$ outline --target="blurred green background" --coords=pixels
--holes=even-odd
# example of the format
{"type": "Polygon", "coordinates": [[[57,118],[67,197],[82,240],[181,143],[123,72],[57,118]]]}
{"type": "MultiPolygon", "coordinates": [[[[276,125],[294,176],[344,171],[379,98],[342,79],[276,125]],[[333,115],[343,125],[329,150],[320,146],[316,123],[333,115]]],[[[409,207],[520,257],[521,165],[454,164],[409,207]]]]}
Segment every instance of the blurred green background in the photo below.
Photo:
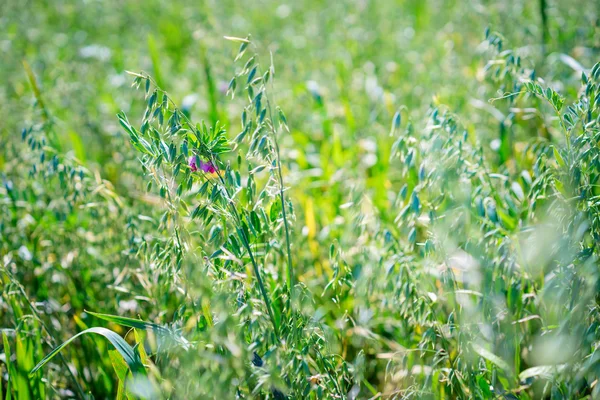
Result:
{"type": "MultiPolygon", "coordinates": [[[[319,168],[323,182],[328,182],[335,168],[352,165],[361,152],[359,139],[374,138],[383,153],[392,141],[380,135],[388,132],[390,118],[399,107],[406,106],[410,116],[422,116],[430,104],[444,104],[463,117],[462,123],[473,129],[474,124],[482,122],[476,106],[497,94],[482,84],[481,43],[487,26],[505,36],[507,42],[519,47],[540,76],[550,79],[578,79],[578,73],[560,60],[561,53],[571,56],[590,67],[600,45],[599,4],[593,1],[334,1],[301,1],[288,3],[272,1],[143,1],[6,1],[0,5],[2,67],[0,79],[1,138],[4,150],[31,116],[32,95],[22,63],[27,61],[36,75],[46,104],[57,122],[62,150],[73,150],[78,158],[126,193],[133,189],[126,172],[133,156],[114,115],[120,110],[136,112],[125,70],[147,71],[181,104],[186,98],[194,118],[209,120],[215,115],[235,132],[239,129],[239,108],[226,101],[224,91],[234,71],[231,61],[236,49],[222,37],[252,35],[265,60],[271,51],[276,68],[275,99],[288,114],[293,135],[283,140],[287,160],[296,158],[300,169],[319,168]],[[347,152],[338,164],[329,164],[327,148],[320,145],[336,139],[347,152]],[[207,68],[212,82],[207,83],[207,68]]],[[[483,126],[475,132],[485,144],[498,136],[483,126]]],[[[0,156],[0,167],[5,160],[6,154],[0,156]]]]}
{"type": "Polygon", "coordinates": [[[526,48],[541,75],[568,71],[568,67],[554,68],[544,54],[566,53],[585,63],[597,54],[600,38],[598,23],[598,4],[593,1],[547,1],[547,44],[543,53],[540,43],[544,34],[539,1],[301,1],[288,3],[271,1],[171,1],[114,1],[22,1],[6,0],[0,5],[2,57],[0,103],[2,115],[2,139],[6,141],[15,134],[28,116],[32,97],[22,65],[24,59],[31,65],[39,80],[46,103],[60,123],[60,141],[67,148],[74,148],[79,158],[102,169],[103,175],[117,184],[121,183],[120,158],[130,159],[123,147],[123,137],[113,116],[121,109],[127,111],[133,106],[126,70],[143,70],[152,73],[180,104],[185,96],[195,95],[197,100],[192,107],[194,117],[205,118],[210,114],[205,69],[209,65],[216,86],[219,116],[237,129],[239,125],[221,91],[234,73],[230,61],[235,48],[221,38],[225,35],[245,37],[250,32],[265,57],[272,51],[277,71],[276,99],[288,112],[296,137],[284,147],[290,148],[318,142],[324,136],[322,118],[329,118],[332,132],[348,145],[387,129],[388,122],[399,105],[406,105],[411,113],[423,113],[433,97],[469,118],[471,98],[483,98],[476,74],[482,65],[477,53],[486,27],[502,33],[510,43],[526,48]],[[323,97],[324,111],[318,110],[306,83],[311,81],[323,97]]]}

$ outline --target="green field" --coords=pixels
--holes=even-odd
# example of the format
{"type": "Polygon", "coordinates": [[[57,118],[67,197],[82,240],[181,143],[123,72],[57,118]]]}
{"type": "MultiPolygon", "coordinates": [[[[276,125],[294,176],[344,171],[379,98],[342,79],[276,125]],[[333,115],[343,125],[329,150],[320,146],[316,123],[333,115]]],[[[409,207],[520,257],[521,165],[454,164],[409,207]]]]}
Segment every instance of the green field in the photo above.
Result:
{"type": "Polygon", "coordinates": [[[231,1],[0,0],[0,387],[0,399],[600,399],[600,2],[593,0],[365,0],[231,1]]]}

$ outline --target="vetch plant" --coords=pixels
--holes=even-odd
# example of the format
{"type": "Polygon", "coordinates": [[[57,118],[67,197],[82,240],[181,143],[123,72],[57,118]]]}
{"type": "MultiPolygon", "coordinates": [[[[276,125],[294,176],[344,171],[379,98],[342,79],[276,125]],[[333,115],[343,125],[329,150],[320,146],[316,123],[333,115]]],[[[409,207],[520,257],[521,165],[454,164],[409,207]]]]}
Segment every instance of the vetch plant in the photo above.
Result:
{"type": "MultiPolygon", "coordinates": [[[[294,277],[291,250],[291,230],[288,218],[293,215],[291,204],[286,197],[277,135],[284,131],[290,132],[283,112],[278,107],[275,121],[266,85],[274,77],[273,65],[264,74],[257,76],[259,66],[254,55],[249,59],[230,85],[232,96],[236,88],[236,80],[245,79],[250,102],[242,113],[242,131],[232,143],[241,151],[244,137],[249,136],[249,146],[245,161],[239,153],[235,163],[230,160],[231,145],[224,128],[218,123],[209,128],[203,123],[194,124],[147,74],[130,73],[134,76],[134,86],[143,88],[146,94],[146,109],[139,129],[132,126],[125,114],[118,114],[119,121],[130,136],[132,144],[140,153],[140,161],[149,179],[148,190],[155,184],[167,209],[161,217],[161,225],[173,233],[172,243],[160,253],[168,252],[167,261],[156,266],[166,268],[171,279],[190,279],[179,275],[195,233],[208,230],[210,236],[206,243],[215,246],[212,250],[201,248],[208,275],[217,287],[220,281],[231,280],[237,293],[237,315],[247,331],[244,335],[257,346],[275,352],[289,353],[299,346],[298,335],[317,335],[306,343],[322,341],[315,325],[310,333],[301,333],[308,320],[292,308],[294,277]],[[283,229],[285,246],[280,245],[278,235],[283,229]],[[260,321],[265,310],[270,328],[260,321]],[[282,287],[277,282],[277,274],[286,278],[282,287]],[[276,264],[285,264],[285,268],[273,269],[276,264]],[[242,168],[245,164],[249,172],[243,176],[242,168]],[[197,231],[190,230],[196,224],[201,224],[197,231]],[[247,308],[256,309],[251,317],[247,308]],[[254,303],[262,299],[262,305],[254,303]]],[[[186,285],[186,301],[202,303],[203,325],[186,332],[191,340],[177,339],[198,346],[197,333],[226,321],[214,321],[215,312],[208,301],[193,298],[194,289],[186,285]]],[[[140,356],[124,342],[112,338],[110,331],[97,332],[92,329],[84,332],[102,333],[118,348],[135,377],[140,371],[130,359],[144,359],[146,367],[151,363],[146,356],[140,356]]],[[[170,330],[132,319],[91,313],[95,316],[143,331],[154,332],[159,336],[170,335],[170,330]]],[[[341,392],[333,372],[319,349],[321,345],[308,347],[305,356],[318,356],[317,363],[324,367],[337,391],[341,392]]],[[[264,370],[267,366],[256,349],[252,353],[252,365],[264,370]]],[[[36,372],[71,340],[57,348],[37,365],[36,372]]],[[[283,396],[282,390],[270,383],[270,392],[276,399],[283,396]]],[[[242,43],[238,57],[242,57],[250,41],[246,39],[233,39],[242,43]]],[[[148,382],[153,392],[161,385],[154,374],[148,382]]],[[[188,327],[197,315],[184,315],[180,323],[188,327]]],[[[157,362],[166,350],[160,347],[156,349],[157,362]]],[[[239,382],[240,390],[246,391],[248,383],[239,382]]],[[[192,350],[187,346],[178,346],[188,353],[192,350]]],[[[254,391],[267,384],[259,382],[254,391]]],[[[284,378],[282,374],[266,380],[284,378]]],[[[276,364],[268,367],[277,372],[276,364]]],[[[197,269],[188,273],[199,274],[197,269]]]]}

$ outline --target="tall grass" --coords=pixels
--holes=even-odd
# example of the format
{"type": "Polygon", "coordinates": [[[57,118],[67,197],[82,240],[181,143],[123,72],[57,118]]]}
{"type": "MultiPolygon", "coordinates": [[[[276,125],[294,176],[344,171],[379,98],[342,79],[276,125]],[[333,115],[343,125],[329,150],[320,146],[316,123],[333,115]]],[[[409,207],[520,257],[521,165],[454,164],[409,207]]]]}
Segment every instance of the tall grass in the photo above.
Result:
{"type": "MultiPolygon", "coordinates": [[[[23,29],[36,41],[46,41],[17,23],[3,34],[26,61],[9,65],[0,76],[22,76],[0,94],[10,110],[28,110],[26,115],[7,114],[3,134],[0,233],[1,326],[0,389],[1,398],[270,398],[274,399],[451,398],[598,398],[598,385],[598,200],[600,112],[600,70],[597,25],[569,26],[582,13],[592,21],[598,10],[586,2],[567,5],[550,2],[516,3],[510,11],[499,5],[449,4],[446,14],[436,11],[437,2],[305,5],[231,5],[181,8],[190,12],[177,23],[177,6],[160,5],[161,25],[142,32],[143,40],[127,41],[141,16],[158,21],[149,8],[126,4],[106,13],[114,27],[124,27],[124,39],[100,30],[88,33],[99,42],[82,44],[77,60],[71,53],[77,37],[62,38],[70,45],[38,56],[14,33],[23,29]],[[265,42],[278,27],[277,46],[268,47],[247,37],[223,36],[219,23],[231,30],[248,25],[265,42]],[[494,23],[508,16],[516,28],[504,29],[508,37],[484,27],[482,14],[494,23]],[[71,87],[55,82],[70,65],[80,74],[71,87]],[[85,75],[99,70],[109,61],[114,73],[105,83],[85,75]],[[144,67],[153,73],[124,71],[144,67]]],[[[105,25],[77,6],[61,5],[37,14],[24,10],[21,17],[54,34],[50,24],[57,16],[92,30],[105,25]]],[[[23,8],[11,2],[5,8],[12,19],[23,8]]]]}

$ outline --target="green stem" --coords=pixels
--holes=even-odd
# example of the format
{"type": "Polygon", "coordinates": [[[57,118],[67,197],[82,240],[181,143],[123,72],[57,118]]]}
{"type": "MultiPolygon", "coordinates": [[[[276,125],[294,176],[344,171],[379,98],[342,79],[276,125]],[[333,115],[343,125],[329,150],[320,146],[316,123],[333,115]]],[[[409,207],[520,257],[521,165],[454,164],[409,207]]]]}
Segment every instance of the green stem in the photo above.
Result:
{"type": "MultiPolygon", "coordinates": [[[[286,279],[287,287],[289,294],[289,299],[291,299],[291,294],[294,284],[293,263],[292,265],[291,245],[289,231],[289,226],[287,218],[282,171],[280,154],[280,150],[277,138],[277,134],[274,123],[271,106],[267,96],[267,104],[269,112],[269,117],[273,126],[272,130],[276,153],[276,160],[278,172],[279,188],[279,195],[282,208],[282,214],[286,239],[287,261],[286,279]]],[[[266,91],[266,85],[265,87],[265,93],[266,91]]]]}
{"type": "Polygon", "coordinates": [[[539,2],[539,6],[540,14],[542,25],[542,46],[543,52],[545,55],[546,50],[546,46],[548,41],[548,29],[547,6],[547,1],[545,0],[540,0],[539,2]]]}
{"type": "Polygon", "coordinates": [[[275,319],[270,300],[261,276],[260,270],[252,252],[248,238],[244,230],[241,228],[242,224],[241,218],[234,204],[228,189],[215,161],[214,155],[211,160],[211,161],[217,170],[217,174],[223,188],[227,194],[227,200],[238,225],[236,230],[245,248],[249,255],[262,297],[266,305],[267,311],[273,326],[276,338],[279,342],[280,336],[279,327],[275,319]]]}

